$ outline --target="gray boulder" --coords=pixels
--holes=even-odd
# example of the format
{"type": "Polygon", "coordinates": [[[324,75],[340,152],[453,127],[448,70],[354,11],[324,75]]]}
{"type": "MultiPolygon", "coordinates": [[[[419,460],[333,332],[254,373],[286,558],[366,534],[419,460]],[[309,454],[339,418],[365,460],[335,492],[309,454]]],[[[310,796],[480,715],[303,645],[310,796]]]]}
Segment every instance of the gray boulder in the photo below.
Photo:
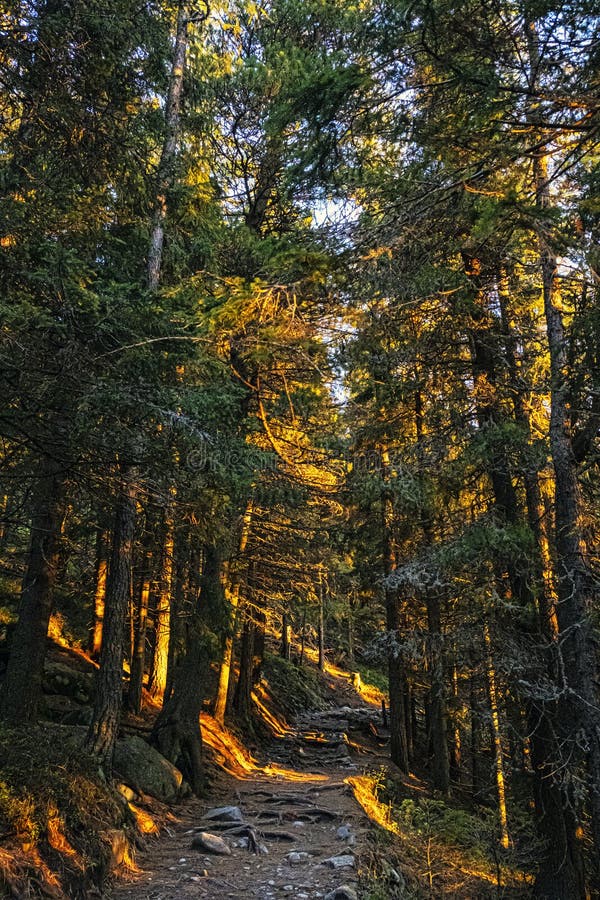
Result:
{"type": "Polygon", "coordinates": [[[179,798],[182,781],[182,774],[176,767],[139,736],[130,736],[122,740],[117,741],[114,758],[114,768],[124,783],[139,792],[147,794],[166,803],[172,802],[179,798]]]}

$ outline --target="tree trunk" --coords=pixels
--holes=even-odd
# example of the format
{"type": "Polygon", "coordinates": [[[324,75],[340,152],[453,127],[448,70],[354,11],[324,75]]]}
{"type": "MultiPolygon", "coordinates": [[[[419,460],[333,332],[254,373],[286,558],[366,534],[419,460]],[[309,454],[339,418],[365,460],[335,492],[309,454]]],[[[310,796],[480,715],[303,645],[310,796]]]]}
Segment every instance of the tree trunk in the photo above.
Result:
{"type": "Polygon", "coordinates": [[[483,778],[481,763],[481,708],[478,679],[471,673],[470,680],[470,724],[471,736],[470,745],[471,767],[471,778],[473,799],[480,803],[486,788],[483,778]]]}
{"type": "Polygon", "coordinates": [[[503,752],[497,684],[488,625],[484,624],[484,637],[486,652],[486,669],[491,718],[491,730],[494,761],[494,771],[497,797],[500,838],[501,846],[506,849],[509,847],[509,840],[506,799],[503,752]]]}
{"type": "Polygon", "coordinates": [[[281,653],[282,658],[289,661],[291,657],[291,626],[289,622],[288,614],[284,612],[282,622],[282,630],[281,653]]]}
{"type": "Polygon", "coordinates": [[[221,558],[215,545],[207,545],[204,550],[203,572],[191,616],[186,625],[186,647],[182,660],[175,670],[171,695],[165,702],[152,731],[151,741],[163,755],[178,767],[196,795],[201,795],[205,788],[202,757],[202,740],[200,724],[200,714],[205,694],[206,678],[209,665],[209,623],[213,622],[218,614],[217,606],[222,605],[221,558]]]}
{"type": "Polygon", "coordinates": [[[2,717],[8,724],[19,725],[35,719],[41,691],[48,629],[53,603],[53,590],[59,557],[61,525],[64,514],[64,477],[56,461],[45,456],[41,463],[33,497],[33,509],[26,569],[22,584],[18,621],[14,632],[2,695],[2,717]]]}
{"type": "Polygon", "coordinates": [[[171,695],[173,688],[175,671],[181,659],[183,647],[185,643],[185,629],[186,607],[193,609],[195,597],[190,598],[191,581],[190,574],[191,559],[189,531],[186,529],[181,540],[177,544],[175,552],[175,580],[171,612],[171,624],[168,657],[167,678],[164,697],[165,702],[171,695]]]}
{"type": "Polygon", "coordinates": [[[454,713],[450,721],[451,728],[450,735],[449,772],[451,780],[455,783],[459,784],[461,779],[462,745],[461,730],[457,714],[459,705],[458,672],[456,662],[454,662],[452,669],[452,685],[453,709],[454,713]]]}
{"type": "Polygon", "coordinates": [[[116,508],[110,567],[107,584],[102,647],[95,687],[95,696],[92,721],[85,742],[86,749],[98,758],[107,776],[112,772],[112,761],[122,703],[122,684],[125,625],[130,595],[130,584],[136,517],[136,489],[134,481],[134,470],[130,468],[123,473],[121,489],[116,508]]]}
{"type": "Polygon", "coordinates": [[[105,599],[108,570],[108,563],[110,534],[108,530],[99,527],[97,531],[94,601],[94,620],[90,646],[90,654],[95,660],[99,657],[101,649],[105,599]]]}
{"type": "Polygon", "coordinates": [[[429,705],[429,744],[432,754],[431,774],[434,787],[445,795],[449,790],[449,763],[447,739],[446,710],[444,694],[444,673],[442,649],[441,618],[441,610],[439,597],[433,589],[427,594],[428,641],[430,676],[429,705]]]}
{"type": "Polygon", "coordinates": [[[199,611],[197,607],[192,618],[186,627],[186,651],[180,664],[175,671],[172,694],[165,702],[152,731],[151,742],[161,754],[178,767],[196,795],[201,795],[205,789],[202,756],[202,742],[200,719],[203,697],[203,678],[207,666],[205,640],[199,611]]]}
{"type": "MultiPolygon", "coordinates": [[[[384,591],[386,614],[386,627],[391,639],[388,653],[390,732],[391,759],[403,772],[409,773],[409,751],[406,727],[406,703],[407,687],[405,670],[401,649],[398,645],[400,630],[399,602],[397,592],[384,580],[384,591]]],[[[394,564],[392,538],[393,516],[393,505],[387,489],[390,465],[388,449],[384,446],[380,450],[382,486],[381,511],[382,519],[382,550],[384,579],[391,574],[394,564]]]]}
{"type": "Polygon", "coordinates": [[[248,725],[251,721],[251,711],[252,707],[251,696],[253,684],[252,677],[254,650],[254,641],[255,629],[254,624],[246,611],[246,614],[242,634],[239,665],[239,673],[234,698],[234,706],[238,719],[248,725]]]}
{"type": "MultiPolygon", "coordinates": [[[[555,543],[557,559],[558,604],[557,608],[558,644],[564,681],[559,686],[562,691],[559,719],[567,753],[577,758],[581,744],[574,737],[581,731],[586,735],[589,801],[595,852],[596,881],[600,880],[600,700],[597,684],[597,663],[591,614],[594,594],[593,580],[581,525],[581,504],[576,462],[573,450],[569,404],[567,341],[559,299],[557,262],[544,229],[540,228],[540,252],[547,337],[550,356],[551,390],[550,449],[555,477],[555,543]]],[[[549,206],[548,181],[545,160],[537,158],[535,162],[536,186],[539,205],[545,209],[549,206]]]]}
{"type": "Polygon", "coordinates": [[[318,668],[322,673],[325,669],[325,634],[324,611],[324,589],[322,572],[319,570],[318,591],[319,609],[318,632],[318,668]]]}
{"type": "Polygon", "coordinates": [[[138,715],[142,708],[143,682],[145,668],[146,650],[147,619],[151,586],[152,568],[152,551],[146,547],[140,575],[139,594],[135,618],[135,624],[134,645],[131,664],[127,703],[129,710],[138,715]]]}
{"type": "Polygon", "coordinates": [[[155,623],[154,650],[148,688],[151,695],[154,699],[162,699],[164,694],[167,681],[171,621],[171,598],[173,574],[174,539],[175,530],[172,505],[170,504],[165,513],[163,550],[162,555],[160,585],[160,589],[155,611],[155,623]]]}
{"type": "MultiPolygon", "coordinates": [[[[214,707],[214,717],[221,725],[224,721],[229,693],[229,687],[234,648],[234,634],[240,594],[240,575],[237,571],[232,578],[230,588],[225,598],[229,603],[229,620],[223,643],[223,654],[219,672],[219,679],[214,707]]],[[[237,560],[238,565],[245,552],[250,532],[253,509],[253,502],[251,498],[247,504],[242,520],[238,547],[237,560]]]]}
{"type": "Polygon", "coordinates": [[[147,263],[147,278],[148,286],[151,291],[157,291],[160,280],[165,232],[165,223],[168,210],[168,195],[173,183],[178,141],[182,97],[190,18],[190,3],[186,0],[179,0],[174,47],[168,94],[165,109],[165,136],[157,173],[157,187],[154,206],[154,212],[147,263]]]}

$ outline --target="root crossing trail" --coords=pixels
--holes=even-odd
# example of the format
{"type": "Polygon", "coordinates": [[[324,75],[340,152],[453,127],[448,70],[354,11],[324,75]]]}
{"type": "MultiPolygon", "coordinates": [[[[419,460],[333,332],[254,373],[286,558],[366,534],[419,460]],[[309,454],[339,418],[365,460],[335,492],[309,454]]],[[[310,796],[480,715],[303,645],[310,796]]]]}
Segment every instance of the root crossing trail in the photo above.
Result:
{"type": "Polygon", "coordinates": [[[182,808],[175,825],[151,843],[136,861],[140,871],[114,887],[111,900],[184,900],[188,898],[257,898],[265,900],[326,898],[330,900],[355,900],[359,897],[358,872],[365,839],[372,826],[344,779],[375,763],[373,757],[359,751],[360,737],[368,734],[370,722],[377,723],[378,713],[370,707],[344,708],[305,715],[297,721],[295,730],[272,747],[269,760],[275,773],[282,766],[292,770],[288,776],[273,774],[229,782],[229,788],[212,798],[221,808],[229,804],[231,809],[216,810],[216,803],[191,802],[182,808]],[[205,833],[216,837],[215,847],[226,855],[205,851],[201,845],[211,841],[205,833]]]}

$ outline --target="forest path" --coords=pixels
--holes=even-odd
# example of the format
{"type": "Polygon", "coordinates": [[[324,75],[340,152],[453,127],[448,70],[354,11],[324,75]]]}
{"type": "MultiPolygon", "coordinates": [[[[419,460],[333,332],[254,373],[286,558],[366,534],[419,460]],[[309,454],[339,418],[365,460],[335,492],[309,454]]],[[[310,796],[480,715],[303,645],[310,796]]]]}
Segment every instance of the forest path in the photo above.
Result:
{"type": "Polygon", "coordinates": [[[359,896],[357,888],[359,861],[366,837],[373,827],[344,779],[377,765],[377,751],[368,739],[370,723],[377,724],[379,711],[368,705],[303,714],[291,730],[268,749],[268,773],[228,782],[213,793],[213,803],[193,801],[181,808],[175,824],[150,844],[137,860],[139,871],[115,886],[109,896],[114,900],[181,900],[188,898],[260,898],[264,900],[327,898],[331,900],[352,900],[359,896]],[[202,831],[222,836],[231,850],[231,855],[216,855],[192,848],[192,841],[202,831]],[[203,819],[209,808],[228,804],[239,808],[243,824],[203,819]],[[256,839],[258,853],[247,848],[256,839]]]}

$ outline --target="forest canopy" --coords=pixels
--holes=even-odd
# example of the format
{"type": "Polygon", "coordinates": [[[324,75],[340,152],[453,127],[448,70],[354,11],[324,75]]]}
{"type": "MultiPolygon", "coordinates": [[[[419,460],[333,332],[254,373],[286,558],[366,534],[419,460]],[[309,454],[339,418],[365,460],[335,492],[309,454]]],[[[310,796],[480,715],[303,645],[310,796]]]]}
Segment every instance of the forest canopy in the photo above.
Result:
{"type": "Polygon", "coordinates": [[[600,384],[599,17],[594,1],[276,0],[264,1],[9,0],[0,4],[0,711],[3,728],[33,728],[43,715],[43,682],[49,630],[85,651],[99,664],[84,748],[109,778],[122,715],[156,703],[151,742],[200,794],[205,783],[199,713],[208,704],[217,722],[232,721],[252,740],[253,696],[270,644],[302,666],[306,645],[351,669],[372,669],[389,688],[390,758],[403,774],[419,765],[435,795],[492,810],[498,852],[528,845],[533,897],[582,900],[600,890],[599,471],[600,384]]]}

